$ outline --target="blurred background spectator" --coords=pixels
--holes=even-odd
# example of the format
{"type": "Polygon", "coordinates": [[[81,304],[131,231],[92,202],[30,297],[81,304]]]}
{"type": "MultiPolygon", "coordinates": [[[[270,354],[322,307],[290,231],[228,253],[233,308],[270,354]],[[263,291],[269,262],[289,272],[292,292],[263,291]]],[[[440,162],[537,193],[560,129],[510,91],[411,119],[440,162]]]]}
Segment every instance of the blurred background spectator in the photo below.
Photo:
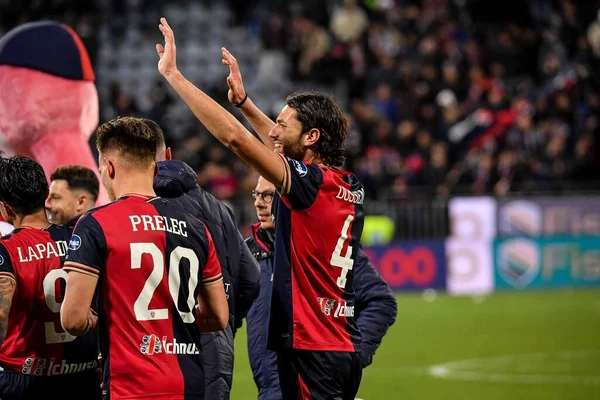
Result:
{"type": "Polygon", "coordinates": [[[600,68],[600,25],[596,1],[555,0],[491,1],[465,0],[373,0],[247,1],[231,0],[227,2],[132,0],[95,1],[53,0],[43,1],[1,0],[0,31],[4,32],[18,24],[43,17],[64,21],[78,31],[89,50],[97,74],[101,103],[101,122],[119,115],[142,115],[156,120],[164,129],[175,155],[197,169],[199,183],[222,199],[230,202],[245,222],[253,218],[247,198],[256,175],[226,149],[216,143],[157,74],[154,44],[161,39],[156,26],[160,15],[167,16],[178,37],[179,66],[190,79],[232,110],[227,103],[226,69],[220,64],[220,46],[227,46],[239,60],[249,94],[264,111],[275,117],[281,108],[286,95],[297,88],[313,88],[332,93],[344,108],[351,123],[347,167],[365,183],[367,202],[439,197],[460,194],[491,194],[502,196],[515,192],[581,190],[596,185],[600,141],[600,78],[592,72],[600,68]]]}

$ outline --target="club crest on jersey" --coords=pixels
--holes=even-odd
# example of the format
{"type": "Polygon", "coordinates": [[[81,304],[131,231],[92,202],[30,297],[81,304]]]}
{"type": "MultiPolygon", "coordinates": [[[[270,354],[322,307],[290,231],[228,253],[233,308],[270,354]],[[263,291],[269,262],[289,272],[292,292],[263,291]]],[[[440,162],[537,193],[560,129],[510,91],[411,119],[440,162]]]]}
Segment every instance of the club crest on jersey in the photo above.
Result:
{"type": "Polygon", "coordinates": [[[3,256],[0,255],[0,265],[3,265],[4,264],[4,260],[3,256]]]}
{"type": "Polygon", "coordinates": [[[320,305],[322,312],[326,315],[331,315],[331,311],[332,311],[335,305],[335,300],[327,298],[322,297],[318,297],[317,299],[320,305]]]}
{"type": "Polygon", "coordinates": [[[301,178],[307,175],[308,171],[306,164],[303,163],[293,159],[291,159],[295,169],[301,178]]]}
{"type": "Polygon", "coordinates": [[[140,346],[140,350],[142,354],[152,355],[155,354],[162,353],[162,344],[158,336],[153,334],[148,335],[143,335],[142,342],[140,346]]]}
{"type": "Polygon", "coordinates": [[[69,242],[68,248],[74,251],[79,249],[81,245],[82,241],[80,237],[78,235],[74,234],[73,234],[69,242]]]}

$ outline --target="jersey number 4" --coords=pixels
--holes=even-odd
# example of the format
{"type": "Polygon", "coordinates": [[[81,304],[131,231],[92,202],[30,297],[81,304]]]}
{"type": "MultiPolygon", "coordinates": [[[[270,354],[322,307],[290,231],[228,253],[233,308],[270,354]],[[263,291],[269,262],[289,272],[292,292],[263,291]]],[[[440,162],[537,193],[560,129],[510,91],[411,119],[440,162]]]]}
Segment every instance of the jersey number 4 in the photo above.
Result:
{"type": "Polygon", "coordinates": [[[331,256],[330,263],[333,266],[341,268],[341,273],[337,280],[337,284],[340,288],[345,289],[347,281],[347,273],[353,269],[352,248],[349,244],[345,255],[341,255],[344,244],[348,238],[350,229],[350,225],[354,219],[354,215],[348,215],[343,225],[340,237],[339,237],[335,248],[331,256]]]}
{"type": "MultiPolygon", "coordinates": [[[[196,300],[194,295],[198,285],[199,261],[194,251],[188,248],[179,246],[171,252],[169,258],[168,287],[173,301],[184,323],[191,323],[195,321],[194,311],[196,300]],[[181,284],[180,265],[182,259],[188,260],[190,268],[189,272],[190,276],[188,284],[187,307],[189,311],[183,311],[179,309],[178,302],[181,284]]],[[[150,309],[150,303],[156,290],[163,279],[165,266],[163,252],[153,243],[132,243],[130,247],[131,253],[131,269],[141,269],[143,253],[152,256],[153,269],[146,281],[141,292],[134,304],[134,313],[138,321],[160,320],[168,319],[169,308],[162,308],[150,309]]]]}

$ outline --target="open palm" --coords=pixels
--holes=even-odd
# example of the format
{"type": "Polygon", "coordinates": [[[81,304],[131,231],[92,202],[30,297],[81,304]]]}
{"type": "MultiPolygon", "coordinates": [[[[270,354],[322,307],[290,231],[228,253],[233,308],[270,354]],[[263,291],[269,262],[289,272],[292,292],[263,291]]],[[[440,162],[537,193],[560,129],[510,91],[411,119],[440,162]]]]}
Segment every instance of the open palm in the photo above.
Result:
{"type": "Polygon", "coordinates": [[[161,74],[166,77],[168,76],[177,70],[176,61],[176,50],[174,34],[165,17],[160,19],[159,29],[163,35],[165,43],[164,47],[160,44],[156,44],[156,49],[159,56],[158,69],[161,74]]]}
{"type": "Polygon", "coordinates": [[[230,74],[227,78],[227,82],[229,87],[228,96],[228,100],[233,104],[237,104],[241,102],[244,98],[246,94],[244,89],[242,77],[237,60],[235,58],[227,49],[223,47],[222,49],[222,57],[223,55],[222,63],[228,66],[230,70],[230,74]]]}

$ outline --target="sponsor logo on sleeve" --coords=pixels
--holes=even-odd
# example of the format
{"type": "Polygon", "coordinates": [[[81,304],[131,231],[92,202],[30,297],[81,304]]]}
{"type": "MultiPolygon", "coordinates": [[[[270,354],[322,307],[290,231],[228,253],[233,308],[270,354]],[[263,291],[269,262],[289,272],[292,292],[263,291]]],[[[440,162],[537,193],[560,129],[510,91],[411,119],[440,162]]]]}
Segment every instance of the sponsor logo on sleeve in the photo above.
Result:
{"type": "Polygon", "coordinates": [[[68,248],[71,250],[75,251],[79,249],[81,246],[82,241],[80,237],[78,235],[74,234],[73,234],[69,242],[68,248]]]}
{"type": "Polygon", "coordinates": [[[291,159],[294,168],[297,172],[300,177],[303,177],[307,175],[308,171],[306,164],[303,163],[293,159],[291,159]]]}

